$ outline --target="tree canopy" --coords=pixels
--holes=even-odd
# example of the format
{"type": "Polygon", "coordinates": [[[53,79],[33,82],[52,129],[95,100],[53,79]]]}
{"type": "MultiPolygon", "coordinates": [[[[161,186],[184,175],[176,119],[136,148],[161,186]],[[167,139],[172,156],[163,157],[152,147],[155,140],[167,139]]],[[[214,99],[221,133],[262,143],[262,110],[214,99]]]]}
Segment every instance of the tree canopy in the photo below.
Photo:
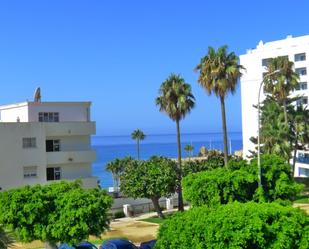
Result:
{"type": "Polygon", "coordinates": [[[183,178],[184,198],[194,206],[206,205],[211,207],[229,203],[234,201],[245,202],[258,199],[259,194],[263,194],[263,200],[267,202],[278,201],[292,201],[302,189],[302,185],[296,183],[291,175],[291,166],[278,156],[272,155],[262,155],[262,177],[263,193],[258,193],[257,172],[258,170],[256,158],[249,163],[243,160],[239,161],[231,160],[227,169],[223,168],[219,168],[212,170],[189,175],[183,178]]]}
{"type": "Polygon", "coordinates": [[[83,189],[79,181],[73,182],[64,182],[41,186],[42,185],[28,186],[7,191],[0,193],[0,224],[2,224],[7,228],[14,231],[21,242],[30,242],[34,240],[38,240],[45,241],[53,245],[58,242],[75,243],[88,238],[89,235],[93,235],[98,236],[109,227],[109,221],[107,213],[112,204],[112,199],[107,194],[106,190],[96,189],[83,189]]]}
{"type": "Polygon", "coordinates": [[[219,248],[246,249],[277,249],[281,248],[290,249],[305,249],[309,248],[309,216],[304,213],[304,211],[288,206],[282,206],[277,203],[266,203],[262,204],[249,202],[244,204],[236,203],[222,205],[217,208],[208,208],[205,206],[191,209],[184,213],[178,213],[167,220],[160,226],[156,246],[159,249],[181,249],[195,248],[197,249],[208,248],[221,249],[219,248]]]}
{"type": "Polygon", "coordinates": [[[167,197],[174,193],[176,188],[177,180],[177,171],[175,162],[169,159],[161,157],[153,157],[146,161],[138,161],[134,160],[127,164],[123,173],[121,176],[121,182],[120,187],[123,194],[129,197],[138,198],[146,198],[151,199],[157,212],[160,217],[164,216],[163,215],[159,206],[159,198],[163,197],[167,197]]]}

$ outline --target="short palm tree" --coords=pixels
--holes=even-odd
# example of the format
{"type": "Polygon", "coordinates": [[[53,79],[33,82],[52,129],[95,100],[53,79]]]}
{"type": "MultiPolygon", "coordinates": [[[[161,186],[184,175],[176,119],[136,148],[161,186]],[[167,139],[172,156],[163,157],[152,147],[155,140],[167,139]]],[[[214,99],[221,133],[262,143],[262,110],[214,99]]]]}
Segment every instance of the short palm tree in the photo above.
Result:
{"type": "Polygon", "coordinates": [[[216,96],[220,98],[221,106],[221,110],[223,131],[224,153],[224,158],[225,166],[227,166],[228,160],[227,128],[226,125],[225,100],[228,93],[234,93],[236,89],[237,83],[241,75],[241,69],[245,69],[240,65],[238,63],[238,57],[234,52],[228,53],[228,46],[221,46],[217,51],[212,47],[208,47],[208,54],[201,59],[200,63],[196,66],[195,70],[199,72],[198,82],[206,91],[210,95],[214,93],[216,96]]]}
{"type": "Polygon", "coordinates": [[[12,247],[12,245],[13,245],[15,241],[14,242],[14,237],[12,233],[10,232],[6,232],[3,227],[0,226],[0,249],[6,249],[12,247]]]}
{"type": "Polygon", "coordinates": [[[178,175],[179,185],[177,189],[178,195],[178,208],[181,212],[184,210],[183,205],[182,188],[180,183],[182,178],[181,165],[181,152],[180,129],[180,121],[194,108],[195,104],[195,99],[191,91],[191,86],[185,82],[185,81],[180,75],[172,74],[161,84],[159,91],[159,95],[156,99],[156,105],[159,106],[160,111],[166,113],[170,119],[176,122],[177,135],[178,155],[178,175]]]}
{"type": "Polygon", "coordinates": [[[186,151],[187,151],[189,158],[189,160],[192,155],[192,151],[193,153],[194,147],[192,145],[188,144],[184,147],[185,152],[186,151]]]}
{"type": "Polygon", "coordinates": [[[136,140],[137,142],[137,149],[138,161],[140,158],[140,141],[145,139],[146,136],[145,135],[140,129],[137,129],[133,131],[131,135],[132,139],[136,140]]]}
{"type": "Polygon", "coordinates": [[[264,92],[271,94],[273,98],[275,98],[284,109],[284,119],[286,126],[288,123],[287,106],[288,98],[291,92],[297,87],[299,78],[298,74],[293,71],[294,63],[289,61],[288,57],[284,56],[269,59],[267,67],[267,73],[264,80],[264,92]]]}

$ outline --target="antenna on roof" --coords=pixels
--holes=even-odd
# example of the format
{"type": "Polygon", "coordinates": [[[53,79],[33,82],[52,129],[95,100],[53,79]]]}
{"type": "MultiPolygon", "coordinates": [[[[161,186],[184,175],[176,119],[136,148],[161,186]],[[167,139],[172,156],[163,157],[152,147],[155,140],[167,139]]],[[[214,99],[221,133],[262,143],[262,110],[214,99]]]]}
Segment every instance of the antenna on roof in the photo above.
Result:
{"type": "Polygon", "coordinates": [[[34,94],[34,102],[41,102],[41,92],[40,87],[37,87],[34,94]]]}

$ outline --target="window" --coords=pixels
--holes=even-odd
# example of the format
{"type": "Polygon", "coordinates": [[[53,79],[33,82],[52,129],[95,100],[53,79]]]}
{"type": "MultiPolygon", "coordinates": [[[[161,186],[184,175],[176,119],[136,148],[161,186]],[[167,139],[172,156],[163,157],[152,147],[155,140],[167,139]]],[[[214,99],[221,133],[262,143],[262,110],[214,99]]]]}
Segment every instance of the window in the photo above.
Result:
{"type": "Polygon", "coordinates": [[[301,53],[299,54],[295,54],[294,56],[294,60],[295,62],[300,61],[305,61],[306,59],[306,53],[301,53]]]}
{"type": "Polygon", "coordinates": [[[59,167],[54,167],[52,168],[47,168],[47,172],[46,173],[47,177],[47,181],[52,180],[60,180],[61,178],[61,168],[59,167]]]}
{"type": "Polygon", "coordinates": [[[297,91],[302,90],[306,90],[307,88],[307,82],[299,82],[295,89],[297,91]]]}
{"type": "Polygon", "coordinates": [[[308,104],[308,97],[303,97],[299,99],[296,101],[296,104],[297,106],[306,105],[308,104]]]}
{"type": "Polygon", "coordinates": [[[36,178],[37,176],[37,166],[24,166],[23,168],[23,172],[24,178],[36,178]]]}
{"type": "Polygon", "coordinates": [[[267,67],[269,63],[270,59],[271,58],[264,58],[266,59],[262,59],[262,66],[267,67]]]}
{"type": "Polygon", "coordinates": [[[306,75],[307,75],[307,71],[306,68],[299,68],[295,69],[295,72],[301,76],[306,75]]]}
{"type": "Polygon", "coordinates": [[[23,148],[36,148],[36,138],[34,137],[30,137],[26,138],[23,138],[23,148]]]}
{"type": "Polygon", "coordinates": [[[60,151],[60,140],[46,140],[46,152],[51,152],[60,151]]]}
{"type": "Polygon", "coordinates": [[[57,112],[39,112],[38,117],[39,122],[59,122],[59,113],[57,112]]]}

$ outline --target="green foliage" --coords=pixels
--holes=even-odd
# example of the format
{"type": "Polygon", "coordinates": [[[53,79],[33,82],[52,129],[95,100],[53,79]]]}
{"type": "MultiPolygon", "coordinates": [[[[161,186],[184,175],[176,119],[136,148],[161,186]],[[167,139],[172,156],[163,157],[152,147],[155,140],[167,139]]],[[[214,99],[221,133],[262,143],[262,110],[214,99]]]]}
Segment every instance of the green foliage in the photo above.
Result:
{"type": "Polygon", "coordinates": [[[207,159],[203,160],[193,160],[185,161],[182,166],[182,172],[184,176],[188,175],[190,173],[195,173],[203,171],[208,171],[214,169],[219,168],[224,166],[224,159],[222,155],[218,156],[217,155],[209,157],[207,159]]]}
{"type": "Polygon", "coordinates": [[[9,232],[5,231],[5,230],[0,224],[0,249],[6,249],[13,246],[14,242],[15,242],[14,237],[12,232],[9,232]]]}
{"type": "MultiPolygon", "coordinates": [[[[270,202],[277,200],[286,200],[293,201],[303,188],[303,185],[296,183],[291,175],[291,167],[285,160],[278,156],[274,155],[265,155],[261,157],[262,175],[262,183],[265,201],[270,202]]],[[[251,161],[250,166],[248,169],[256,175],[257,175],[257,159],[251,161]]]]}
{"type": "Polygon", "coordinates": [[[156,99],[156,105],[159,107],[160,111],[165,113],[174,121],[179,121],[184,118],[186,114],[190,112],[195,106],[195,99],[191,91],[191,86],[185,82],[185,81],[180,75],[172,74],[160,85],[159,95],[156,99]]]}
{"type": "Polygon", "coordinates": [[[121,186],[120,184],[121,191],[124,195],[135,198],[146,198],[151,199],[154,205],[155,209],[160,217],[163,217],[162,211],[160,207],[158,202],[160,197],[165,197],[169,196],[174,193],[176,188],[177,182],[177,170],[176,163],[169,159],[161,157],[153,157],[146,161],[132,161],[125,167],[125,171],[121,176],[121,186]]]}
{"type": "Polygon", "coordinates": [[[221,204],[226,204],[235,200],[242,202],[246,202],[253,199],[254,194],[257,187],[256,177],[243,169],[233,171],[225,168],[219,168],[211,171],[207,171],[195,174],[191,174],[185,177],[182,182],[184,198],[188,201],[194,206],[206,205],[211,206],[217,206],[221,204]]]}
{"type": "Polygon", "coordinates": [[[221,168],[194,174],[190,174],[183,179],[183,191],[185,199],[189,201],[194,206],[206,205],[209,206],[217,206],[221,204],[226,204],[234,201],[245,202],[253,200],[258,200],[258,195],[262,195],[265,202],[280,201],[292,201],[301,190],[302,190],[303,186],[296,183],[290,173],[292,168],[284,160],[277,156],[273,155],[263,155],[261,159],[262,165],[262,179],[263,191],[262,193],[258,192],[257,173],[257,161],[253,160],[249,163],[243,160],[230,160],[228,168],[221,168]]]}
{"type": "Polygon", "coordinates": [[[131,161],[126,167],[124,172],[121,176],[121,190],[124,195],[135,198],[148,198],[157,197],[168,196],[175,191],[176,179],[176,163],[169,159],[161,157],[153,157],[146,161],[131,161]]]}
{"type": "Polygon", "coordinates": [[[205,207],[193,208],[186,212],[175,215],[170,219],[166,220],[160,227],[156,247],[158,249],[186,249],[190,248],[199,249],[207,248],[220,249],[224,248],[237,249],[245,248],[248,249],[305,249],[309,248],[309,218],[303,211],[287,206],[282,206],[276,203],[266,204],[250,203],[243,204],[237,203],[219,206],[216,210],[205,207]]]}
{"type": "Polygon", "coordinates": [[[20,241],[25,242],[29,242],[35,240],[47,241],[53,243],[60,242],[75,243],[87,238],[90,235],[100,236],[100,234],[108,228],[109,222],[107,215],[107,211],[111,206],[112,200],[107,194],[105,190],[95,189],[82,189],[80,181],[70,183],[66,182],[57,183],[43,186],[37,185],[32,187],[28,186],[0,193],[0,223],[5,225],[6,227],[15,231],[20,241]]]}
{"type": "Polygon", "coordinates": [[[124,212],[121,210],[122,211],[118,211],[114,213],[113,218],[115,219],[124,218],[125,216],[124,212]]]}

